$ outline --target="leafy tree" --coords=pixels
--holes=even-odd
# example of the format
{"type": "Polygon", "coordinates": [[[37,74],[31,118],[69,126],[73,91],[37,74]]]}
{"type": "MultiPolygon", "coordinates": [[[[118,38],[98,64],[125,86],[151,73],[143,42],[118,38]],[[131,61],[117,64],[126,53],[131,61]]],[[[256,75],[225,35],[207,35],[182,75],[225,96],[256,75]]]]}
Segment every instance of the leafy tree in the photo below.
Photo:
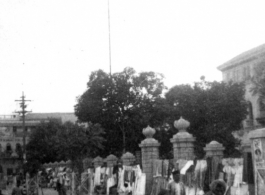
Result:
{"type": "Polygon", "coordinates": [[[56,149],[60,155],[59,154],[60,159],[71,160],[73,164],[79,171],[81,174],[82,166],[82,160],[86,157],[95,157],[98,152],[104,148],[103,145],[104,139],[102,136],[104,132],[100,125],[96,124],[88,123],[88,127],[81,126],[68,122],[64,124],[64,129],[60,129],[57,133],[57,137],[59,142],[56,149]]]}
{"type": "Polygon", "coordinates": [[[105,153],[106,155],[111,153],[114,154],[119,155],[127,150],[133,152],[139,149],[138,145],[143,137],[141,131],[146,125],[156,126],[162,123],[163,119],[166,114],[165,109],[161,108],[163,104],[162,92],[166,88],[162,82],[163,75],[152,72],[144,72],[137,74],[133,68],[126,68],[121,72],[110,75],[101,70],[96,71],[91,73],[87,86],[87,90],[78,98],[78,102],[75,108],[75,112],[79,120],[83,122],[91,121],[93,123],[100,123],[106,130],[105,138],[107,138],[105,153]]]}
{"type": "Polygon", "coordinates": [[[96,124],[94,125],[90,123],[87,127],[82,126],[68,122],[63,124],[57,120],[51,120],[48,122],[43,122],[34,129],[30,135],[29,142],[26,149],[27,155],[27,163],[25,169],[32,173],[36,172],[40,168],[41,164],[50,162],[71,160],[73,162],[73,166],[81,170],[81,163],[83,158],[87,156],[95,157],[95,153],[103,148],[103,144],[104,140],[102,136],[104,132],[100,125],[96,124]]]}
{"type": "Polygon", "coordinates": [[[206,143],[215,140],[221,143],[226,147],[225,152],[226,155],[231,155],[236,152],[235,147],[238,141],[232,136],[232,132],[241,128],[242,120],[245,119],[247,112],[246,103],[244,99],[245,90],[243,84],[218,82],[207,82],[202,78],[201,82],[195,83],[194,86],[188,85],[177,85],[171,88],[165,95],[169,105],[171,106],[170,112],[171,112],[168,124],[170,124],[172,131],[176,131],[173,126],[173,121],[178,119],[182,116],[191,123],[191,127],[187,130],[196,137],[196,143],[195,151],[199,157],[204,154],[203,149],[206,143]]]}

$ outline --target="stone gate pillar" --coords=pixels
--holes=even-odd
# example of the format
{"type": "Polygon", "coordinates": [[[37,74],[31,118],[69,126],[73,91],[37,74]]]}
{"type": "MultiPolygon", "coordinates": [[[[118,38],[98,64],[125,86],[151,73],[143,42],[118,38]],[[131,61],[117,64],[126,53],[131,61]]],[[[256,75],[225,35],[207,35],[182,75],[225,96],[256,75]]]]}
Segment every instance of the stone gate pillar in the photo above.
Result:
{"type": "Polygon", "coordinates": [[[225,148],[224,149],[223,145],[216,141],[211,141],[208,145],[207,143],[205,148],[204,146],[204,150],[206,153],[206,157],[218,157],[220,160],[221,163],[223,156],[223,152],[225,148]]]}
{"type": "Polygon", "coordinates": [[[251,147],[252,157],[254,169],[255,192],[255,195],[264,195],[265,193],[265,184],[264,186],[265,180],[265,128],[261,128],[263,129],[258,129],[251,132],[249,136],[251,140],[251,147]]]}
{"type": "MultiPolygon", "coordinates": [[[[196,139],[195,137],[186,131],[190,124],[189,122],[185,120],[181,117],[179,120],[174,122],[174,126],[180,131],[178,133],[174,135],[172,139],[170,140],[173,145],[174,162],[175,162],[179,159],[193,160],[195,158],[194,153],[194,143],[196,139]]],[[[177,168],[179,167],[174,167],[177,168]]]]}
{"type": "Polygon", "coordinates": [[[103,165],[103,163],[104,163],[102,158],[98,156],[92,161],[93,163],[95,168],[103,165]]]}
{"type": "Polygon", "coordinates": [[[141,147],[142,163],[143,172],[146,174],[146,194],[150,194],[153,176],[152,173],[153,173],[152,169],[152,165],[154,160],[159,159],[159,149],[160,143],[152,137],[155,133],[155,129],[152,128],[148,126],[147,128],[143,129],[143,133],[146,137],[146,139],[142,141],[139,145],[141,147]]]}
{"type": "Polygon", "coordinates": [[[109,154],[111,155],[107,156],[106,161],[108,167],[112,167],[117,164],[118,159],[115,155],[109,154]]]}
{"type": "Polygon", "coordinates": [[[135,163],[135,157],[132,153],[128,152],[126,152],[126,153],[122,155],[121,160],[122,158],[123,165],[125,165],[129,166],[135,163]]]}

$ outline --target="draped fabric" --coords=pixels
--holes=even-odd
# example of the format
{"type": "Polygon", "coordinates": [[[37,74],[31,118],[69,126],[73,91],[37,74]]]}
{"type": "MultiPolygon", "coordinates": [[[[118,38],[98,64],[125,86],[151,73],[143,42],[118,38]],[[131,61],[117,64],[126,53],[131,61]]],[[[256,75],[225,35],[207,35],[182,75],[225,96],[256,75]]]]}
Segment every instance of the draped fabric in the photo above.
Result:
{"type": "Polygon", "coordinates": [[[243,181],[249,184],[254,184],[254,172],[252,158],[252,154],[250,153],[243,153],[243,181]]]}
{"type": "Polygon", "coordinates": [[[150,195],[158,195],[160,191],[167,188],[168,182],[166,178],[161,176],[157,176],[159,177],[156,177],[153,179],[153,183],[151,193],[150,195]]]}

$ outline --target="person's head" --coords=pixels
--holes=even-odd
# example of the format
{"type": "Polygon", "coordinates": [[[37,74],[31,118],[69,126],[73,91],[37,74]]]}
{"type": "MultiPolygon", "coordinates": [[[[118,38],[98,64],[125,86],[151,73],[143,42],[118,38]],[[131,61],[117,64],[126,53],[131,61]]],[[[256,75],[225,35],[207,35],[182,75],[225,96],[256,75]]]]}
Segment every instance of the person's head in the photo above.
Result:
{"type": "Polygon", "coordinates": [[[226,190],[226,185],[224,181],[218,180],[214,180],[216,181],[213,181],[210,187],[212,192],[216,195],[224,195],[224,194],[226,190]]]}
{"type": "Polygon", "coordinates": [[[173,178],[176,183],[178,183],[180,180],[180,171],[178,170],[176,170],[172,172],[173,178]]]}

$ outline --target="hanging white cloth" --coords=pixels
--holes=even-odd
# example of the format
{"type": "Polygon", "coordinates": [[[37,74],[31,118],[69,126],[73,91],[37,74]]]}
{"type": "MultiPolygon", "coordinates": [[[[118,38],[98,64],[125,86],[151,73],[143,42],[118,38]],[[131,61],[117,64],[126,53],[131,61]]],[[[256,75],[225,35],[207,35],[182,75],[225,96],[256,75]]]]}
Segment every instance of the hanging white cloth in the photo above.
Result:
{"type": "Polygon", "coordinates": [[[142,173],[138,181],[136,182],[138,182],[136,190],[136,193],[134,194],[139,195],[145,195],[146,180],[146,174],[144,173],[142,173]]]}
{"type": "Polygon", "coordinates": [[[101,171],[101,167],[96,167],[95,169],[94,182],[94,186],[100,185],[100,179],[101,171]]]}
{"type": "Polygon", "coordinates": [[[187,170],[195,163],[191,160],[189,160],[181,170],[180,173],[183,175],[185,175],[187,170]]]}

